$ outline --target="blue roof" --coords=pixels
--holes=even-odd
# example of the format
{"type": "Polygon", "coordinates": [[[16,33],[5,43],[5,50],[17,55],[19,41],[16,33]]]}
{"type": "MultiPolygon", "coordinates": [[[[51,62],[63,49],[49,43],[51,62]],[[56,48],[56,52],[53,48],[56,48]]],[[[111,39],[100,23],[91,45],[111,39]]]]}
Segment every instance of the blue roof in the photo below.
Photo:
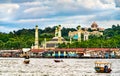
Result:
{"type": "Polygon", "coordinates": [[[73,39],[78,39],[78,35],[77,34],[73,36],[73,39]]]}

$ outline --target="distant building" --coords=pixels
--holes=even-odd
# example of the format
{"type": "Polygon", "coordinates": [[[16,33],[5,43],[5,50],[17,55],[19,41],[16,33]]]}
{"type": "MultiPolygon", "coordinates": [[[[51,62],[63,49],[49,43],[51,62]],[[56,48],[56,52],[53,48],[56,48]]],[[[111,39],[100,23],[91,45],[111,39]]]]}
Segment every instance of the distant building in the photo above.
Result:
{"type": "Polygon", "coordinates": [[[72,31],[74,32],[69,31],[69,36],[70,38],[77,39],[79,41],[81,41],[82,37],[81,35],[83,34],[83,39],[84,41],[89,39],[89,36],[92,35],[100,36],[103,35],[104,28],[97,27],[99,26],[94,22],[93,22],[90,28],[83,28],[82,30],[80,25],[78,29],[76,30],[78,31],[72,31]],[[84,29],[84,30],[83,31],[83,29],[84,29]]]}
{"type": "Polygon", "coordinates": [[[84,36],[84,40],[88,40],[89,32],[85,30],[81,30],[81,26],[78,26],[77,29],[77,31],[72,31],[74,32],[69,31],[69,37],[74,39],[78,39],[76,40],[81,41],[81,34],[85,35],[84,36]]]}
{"type": "Polygon", "coordinates": [[[31,47],[31,49],[54,49],[59,46],[57,45],[63,43],[67,43],[67,42],[61,35],[61,25],[60,25],[56,27],[55,32],[55,37],[53,37],[50,41],[46,41],[46,37],[44,40],[41,45],[39,45],[39,41],[38,38],[39,40],[38,36],[39,38],[38,33],[38,26],[36,26],[35,31],[35,42],[34,46],[31,47]]]}
{"type": "MultiPolygon", "coordinates": [[[[38,36],[39,38],[38,34],[39,36],[38,31],[38,26],[36,26],[35,31],[35,44],[30,48],[33,49],[54,49],[59,46],[57,45],[63,43],[67,43],[69,42],[65,40],[62,36],[61,29],[61,25],[58,25],[55,30],[55,37],[53,37],[50,41],[46,41],[46,37],[41,44],[42,45],[39,45],[39,41],[38,38],[39,40],[38,36]]],[[[80,28],[82,27],[80,26],[77,27],[77,31],[72,31],[74,32],[69,31],[70,42],[69,43],[73,42],[71,41],[73,37],[73,39],[78,39],[76,40],[81,41],[82,37],[82,33],[83,35],[83,39],[84,41],[89,39],[89,36],[92,35],[103,35],[104,28],[99,28],[97,24],[94,22],[93,22],[90,28],[84,28],[84,30],[80,28]]]]}
{"type": "Polygon", "coordinates": [[[97,23],[93,22],[90,29],[89,27],[88,29],[92,30],[91,31],[87,30],[90,32],[90,35],[99,35],[97,36],[103,35],[104,28],[102,28],[98,27],[97,23]]]}
{"type": "Polygon", "coordinates": [[[55,37],[54,37],[49,41],[46,42],[46,40],[44,44],[43,43],[43,48],[46,49],[53,49],[59,46],[57,45],[63,43],[67,43],[67,42],[62,36],[61,29],[61,25],[60,25],[56,27],[55,32],[55,37]]]}
{"type": "Polygon", "coordinates": [[[36,24],[35,31],[35,42],[34,46],[30,47],[33,49],[39,49],[39,41],[38,38],[39,40],[38,36],[39,38],[38,33],[38,26],[36,24]]]}

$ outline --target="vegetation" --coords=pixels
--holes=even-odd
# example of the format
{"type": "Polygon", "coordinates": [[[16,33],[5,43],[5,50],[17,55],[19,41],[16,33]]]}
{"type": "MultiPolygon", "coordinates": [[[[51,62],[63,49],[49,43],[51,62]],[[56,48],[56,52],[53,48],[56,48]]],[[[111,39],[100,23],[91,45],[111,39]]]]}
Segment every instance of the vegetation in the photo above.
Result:
{"type": "MultiPolygon", "coordinates": [[[[35,29],[22,29],[20,30],[7,33],[4,33],[0,32],[0,49],[17,49],[26,48],[30,48],[33,44],[34,46],[34,42],[35,38],[34,37],[35,33],[35,29]]],[[[42,43],[45,37],[47,41],[52,40],[50,39],[54,37],[55,28],[56,26],[53,27],[51,28],[52,27],[47,27],[44,29],[43,30],[41,29],[38,30],[39,34],[39,43],[42,43]]],[[[67,39],[68,39],[67,36],[68,38],[68,33],[70,30],[73,31],[76,29],[72,28],[63,28],[62,31],[62,35],[67,39]]]]}
{"type": "MultiPolygon", "coordinates": [[[[90,39],[87,41],[78,42],[75,40],[74,39],[72,44],[67,43],[69,44],[66,45],[65,43],[59,45],[59,48],[83,48],[98,47],[105,47],[114,48],[119,47],[120,49],[120,32],[119,28],[120,30],[120,25],[118,24],[119,25],[114,25],[110,28],[109,28],[104,31],[104,35],[99,37],[94,36],[90,36],[90,39]]],[[[0,32],[0,49],[14,49],[29,48],[33,45],[34,45],[34,39],[35,41],[34,37],[35,29],[22,29],[20,30],[7,33],[4,33],[0,32]]],[[[43,30],[41,29],[37,30],[39,31],[39,43],[41,43],[44,39],[45,38],[48,40],[46,41],[51,40],[52,37],[54,37],[54,33],[55,29],[56,26],[52,27],[51,29],[51,27],[47,27],[44,29],[43,30]]],[[[68,33],[70,31],[74,31],[77,29],[73,28],[64,28],[63,26],[62,31],[62,36],[67,40],[69,40],[68,33]]]]}
{"type": "Polygon", "coordinates": [[[112,28],[105,29],[104,33],[103,31],[104,35],[103,36],[99,36],[98,38],[98,36],[94,36],[94,35],[89,36],[89,40],[85,41],[77,42],[79,41],[75,40],[71,41],[74,43],[71,44],[67,43],[69,44],[62,43],[64,44],[59,45],[59,48],[120,48],[120,39],[119,41],[120,37],[120,25],[118,24],[116,25],[112,25],[112,28]]]}

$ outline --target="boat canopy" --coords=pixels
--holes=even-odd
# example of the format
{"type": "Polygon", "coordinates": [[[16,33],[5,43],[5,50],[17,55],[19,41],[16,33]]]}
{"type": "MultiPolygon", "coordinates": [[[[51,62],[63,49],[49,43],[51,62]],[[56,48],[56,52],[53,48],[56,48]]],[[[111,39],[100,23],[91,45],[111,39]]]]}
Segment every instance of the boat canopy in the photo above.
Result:
{"type": "Polygon", "coordinates": [[[102,67],[106,65],[110,67],[111,69],[111,63],[109,62],[95,62],[95,66],[98,67],[102,67]]]}
{"type": "Polygon", "coordinates": [[[95,64],[112,64],[109,62],[95,62],[95,64]]]}
{"type": "Polygon", "coordinates": [[[30,48],[22,48],[23,53],[24,52],[26,52],[30,51],[30,48]]]}

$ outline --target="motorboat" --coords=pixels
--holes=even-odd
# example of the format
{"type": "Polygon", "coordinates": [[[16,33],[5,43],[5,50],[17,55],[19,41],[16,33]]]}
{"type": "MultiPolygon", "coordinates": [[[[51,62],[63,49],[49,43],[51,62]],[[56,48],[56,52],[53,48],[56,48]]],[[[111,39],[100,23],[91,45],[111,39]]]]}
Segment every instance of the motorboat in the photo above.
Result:
{"type": "Polygon", "coordinates": [[[54,62],[63,62],[63,60],[54,60],[54,62]]]}
{"type": "Polygon", "coordinates": [[[24,64],[29,64],[30,60],[29,59],[25,59],[24,62],[24,64]]]}
{"type": "Polygon", "coordinates": [[[107,62],[95,62],[95,68],[93,69],[95,69],[97,73],[110,73],[112,71],[111,67],[111,63],[107,62]]]}

